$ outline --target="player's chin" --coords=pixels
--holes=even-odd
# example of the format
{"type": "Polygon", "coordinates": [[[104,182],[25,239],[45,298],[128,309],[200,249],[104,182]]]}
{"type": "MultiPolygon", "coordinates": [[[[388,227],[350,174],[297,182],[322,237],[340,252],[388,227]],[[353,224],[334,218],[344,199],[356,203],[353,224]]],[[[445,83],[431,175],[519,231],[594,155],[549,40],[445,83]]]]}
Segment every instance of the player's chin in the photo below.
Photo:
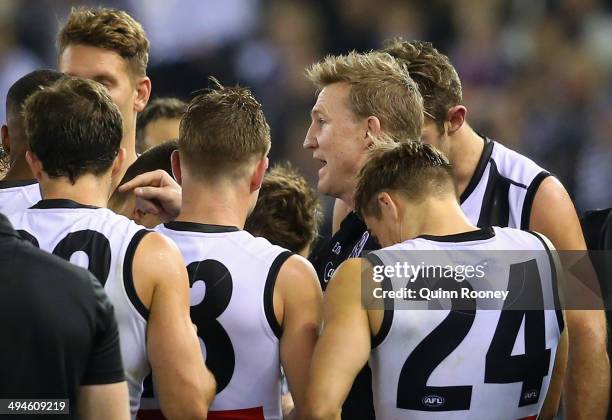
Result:
{"type": "Polygon", "coordinates": [[[318,180],[317,187],[318,192],[325,195],[329,195],[330,191],[327,178],[325,175],[320,175],[318,180]]]}

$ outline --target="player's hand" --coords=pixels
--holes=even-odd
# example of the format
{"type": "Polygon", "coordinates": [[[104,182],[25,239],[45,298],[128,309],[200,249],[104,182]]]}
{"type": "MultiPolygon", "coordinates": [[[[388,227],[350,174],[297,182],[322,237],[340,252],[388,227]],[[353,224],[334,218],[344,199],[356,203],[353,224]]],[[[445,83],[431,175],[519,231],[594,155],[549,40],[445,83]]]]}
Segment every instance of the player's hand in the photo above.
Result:
{"type": "Polygon", "coordinates": [[[162,170],[157,170],[142,174],[119,187],[119,191],[124,192],[133,190],[136,200],[136,208],[145,213],[156,215],[160,217],[164,223],[174,220],[180,212],[182,199],[181,195],[182,189],[175,180],[166,172],[162,170]]]}

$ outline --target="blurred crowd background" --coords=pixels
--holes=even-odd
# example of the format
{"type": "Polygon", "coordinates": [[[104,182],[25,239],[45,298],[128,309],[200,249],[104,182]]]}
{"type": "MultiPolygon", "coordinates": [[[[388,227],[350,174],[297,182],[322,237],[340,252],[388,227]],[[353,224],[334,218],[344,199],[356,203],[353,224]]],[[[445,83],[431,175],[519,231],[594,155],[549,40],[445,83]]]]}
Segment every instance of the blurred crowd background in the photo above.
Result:
{"type": "MultiPolygon", "coordinates": [[[[439,49],[449,55],[463,81],[464,101],[468,109],[468,120],[476,130],[527,155],[560,178],[574,199],[579,211],[612,205],[612,30],[612,3],[601,0],[401,0],[120,0],[98,1],[40,0],[1,0],[0,5],[0,96],[3,102],[9,85],[28,71],[43,67],[56,68],[55,36],[71,7],[81,5],[103,5],[124,9],[142,23],[151,43],[149,72],[153,85],[153,97],[172,96],[187,100],[199,89],[208,86],[207,76],[214,75],[224,83],[250,86],[263,105],[273,133],[272,161],[290,160],[315,185],[319,165],[301,148],[309,123],[309,112],[315,100],[315,91],[303,74],[305,67],[327,55],[380,48],[383,40],[393,36],[429,40],[439,49]]],[[[3,105],[0,109],[0,120],[5,121],[3,105]]],[[[326,198],[323,202],[328,210],[332,201],[326,198]]]]}

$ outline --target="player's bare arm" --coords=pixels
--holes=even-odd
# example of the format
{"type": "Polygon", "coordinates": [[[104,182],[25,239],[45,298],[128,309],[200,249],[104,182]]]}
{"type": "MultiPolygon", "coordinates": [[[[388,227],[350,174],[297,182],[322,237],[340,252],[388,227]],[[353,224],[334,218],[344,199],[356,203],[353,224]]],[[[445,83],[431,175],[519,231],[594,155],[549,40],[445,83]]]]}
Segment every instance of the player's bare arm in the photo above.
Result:
{"type": "Polygon", "coordinates": [[[108,419],[125,420],[129,420],[130,416],[129,397],[127,383],[123,381],[117,383],[98,385],[81,386],[79,389],[79,399],[78,408],[79,418],[85,420],[104,420],[108,419]]]}
{"type": "MultiPolygon", "coordinates": [[[[543,420],[553,419],[557,413],[559,408],[565,375],[568,350],[568,330],[567,325],[560,337],[560,340],[556,351],[554,367],[548,391],[541,410],[538,419],[543,420]]],[[[565,319],[565,312],[564,314],[564,321],[565,319]]]]}
{"type": "Polygon", "coordinates": [[[136,205],[138,209],[145,213],[149,213],[159,216],[164,223],[174,220],[178,215],[180,211],[182,201],[180,185],[166,172],[162,170],[151,171],[140,175],[119,187],[119,191],[123,192],[134,191],[136,198],[136,205]]]}
{"type": "Polygon", "coordinates": [[[294,254],[284,263],[279,271],[273,296],[274,310],[277,319],[282,329],[282,335],[280,341],[280,352],[281,362],[288,380],[290,390],[295,406],[293,415],[299,418],[304,405],[304,399],[308,377],[308,372],[318,333],[321,324],[322,292],[313,267],[307,260],[300,256],[294,254]]]}
{"type": "MultiPolygon", "coordinates": [[[[609,362],[606,350],[606,322],[604,312],[599,310],[568,310],[566,314],[568,327],[570,331],[567,373],[564,390],[568,418],[577,419],[586,419],[605,418],[608,407],[610,380],[609,362]]],[[[586,246],[577,215],[570,197],[560,182],[551,176],[542,182],[535,196],[530,219],[530,229],[540,232],[547,236],[558,250],[586,250],[586,246]]]]}
{"type": "Polygon", "coordinates": [[[360,286],[362,259],[348,259],[337,269],[326,291],[324,302],[324,325],[316,347],[311,365],[309,383],[306,395],[305,419],[339,419],[342,405],[356,376],[368,359],[371,347],[370,330],[367,311],[362,308],[360,286]]]}
{"type": "Polygon", "coordinates": [[[149,315],[147,331],[147,350],[162,411],[167,419],[206,419],[208,407],[215,395],[215,380],[205,366],[199,343],[189,315],[189,284],[184,262],[176,245],[158,233],[150,233],[143,238],[135,253],[133,269],[135,288],[143,304],[149,307],[149,315]]]}

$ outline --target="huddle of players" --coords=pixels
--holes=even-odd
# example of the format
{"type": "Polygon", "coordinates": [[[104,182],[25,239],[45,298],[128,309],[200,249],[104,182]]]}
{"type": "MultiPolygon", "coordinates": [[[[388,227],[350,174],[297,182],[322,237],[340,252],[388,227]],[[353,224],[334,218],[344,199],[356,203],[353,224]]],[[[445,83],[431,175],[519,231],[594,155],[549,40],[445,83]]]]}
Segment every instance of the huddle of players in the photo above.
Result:
{"type": "MultiPolygon", "coordinates": [[[[458,377],[477,382],[464,386],[428,386],[428,373],[400,374],[405,366],[417,369],[431,360],[405,358],[432,351],[415,338],[433,334],[442,318],[416,322],[408,312],[371,311],[360,306],[361,260],[340,261],[377,247],[353,209],[364,218],[368,228],[382,246],[403,249],[550,249],[546,239],[530,233],[487,226],[502,213],[508,226],[531,228],[544,232],[560,249],[569,245],[543,221],[540,208],[554,208],[569,221],[562,229],[576,236],[575,213],[562,187],[527,159],[475,134],[465,122],[465,108],[449,94],[440,101],[423,91],[432,86],[413,82],[427,73],[410,68],[409,52],[436,64],[447,59],[426,43],[395,43],[389,54],[379,52],[330,57],[309,69],[309,78],[321,89],[304,146],[324,165],[319,172],[318,191],[340,199],[336,216],[345,219],[332,239],[312,254],[316,271],[306,259],[241,229],[256,203],[268,164],[270,133],[260,105],[247,89],[216,86],[191,100],[181,121],[178,150],[171,154],[171,168],[180,188],[165,170],[143,174],[124,182],[125,169],[135,161],[135,117],[146,105],[152,86],[145,73],[149,45],[139,24],[125,13],[108,10],[75,10],[60,35],[60,70],[101,84],[66,76],[25,100],[22,117],[27,141],[7,141],[13,163],[6,182],[37,178],[43,200],[21,185],[1,189],[31,203],[7,212],[15,228],[37,246],[88,268],[99,278],[115,309],[119,329],[123,367],[129,388],[131,416],[137,415],[144,377],[152,371],[160,407],[167,418],[204,417],[210,404],[209,418],[280,418],[280,362],[287,377],[298,418],[336,418],[347,396],[360,369],[371,360],[375,411],[380,418],[435,418],[439,411],[454,418],[526,418],[537,415],[552,416],[558,404],[565,368],[567,329],[572,330],[565,394],[570,418],[602,418],[607,408],[608,363],[605,351],[605,328],[598,312],[567,313],[567,323],[553,311],[543,311],[543,316],[530,324],[544,339],[537,365],[521,364],[511,380],[498,373],[489,382],[469,375],[482,364],[501,321],[501,310],[487,318],[475,313],[466,333],[475,321],[488,336],[458,369],[451,362],[439,366],[448,371],[435,381],[458,377]],[[119,184],[124,199],[138,197],[123,214],[153,215],[163,222],[152,232],[106,209],[110,195],[119,184]],[[500,201],[516,198],[496,213],[486,205],[495,176],[508,181],[500,201]],[[543,372],[535,393],[525,394],[526,375],[534,369],[543,372]],[[432,408],[423,402],[428,395],[437,396],[441,405],[432,408]],[[325,287],[331,275],[323,311],[319,279],[325,287]],[[421,137],[445,153],[417,141],[421,137]],[[200,346],[213,377],[205,369],[200,346]]],[[[371,418],[365,397],[344,408],[344,418],[371,418]]],[[[544,290],[548,291],[555,267],[545,261],[540,267],[544,290]]],[[[443,74],[434,89],[453,91],[443,74]]],[[[515,362],[511,345],[503,362],[515,362]]],[[[511,340],[526,341],[515,330],[511,340]]],[[[579,250],[584,244],[573,242],[568,246],[579,250]]]]}

